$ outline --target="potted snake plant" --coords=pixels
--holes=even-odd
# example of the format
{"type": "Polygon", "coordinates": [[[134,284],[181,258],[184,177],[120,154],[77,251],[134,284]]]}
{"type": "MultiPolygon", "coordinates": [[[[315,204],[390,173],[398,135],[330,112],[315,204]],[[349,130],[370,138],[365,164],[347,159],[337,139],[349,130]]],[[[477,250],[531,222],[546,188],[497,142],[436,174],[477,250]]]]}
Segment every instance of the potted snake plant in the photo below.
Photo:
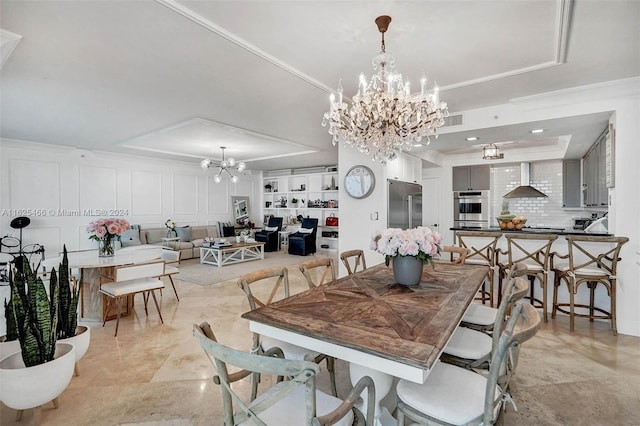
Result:
{"type": "Polygon", "coordinates": [[[75,359],[74,345],[67,343],[57,343],[59,291],[58,281],[52,276],[49,286],[49,296],[42,280],[37,274],[37,269],[32,269],[27,257],[22,254],[9,274],[11,297],[5,304],[5,314],[7,321],[7,336],[9,340],[16,339],[20,342],[20,351],[7,356],[0,360],[0,400],[9,407],[20,411],[30,408],[36,408],[36,418],[39,414],[39,406],[56,399],[69,383],[73,374],[75,359]]]}
{"type": "MultiPolygon", "coordinates": [[[[63,257],[58,269],[58,282],[59,292],[58,313],[57,336],[58,341],[72,344],[75,350],[76,362],[74,370],[75,376],[79,375],[78,365],[78,361],[84,356],[88,349],[90,341],[90,328],[82,325],[78,325],[78,309],[80,293],[80,289],[78,281],[74,279],[70,275],[66,245],[63,248],[63,257]]],[[[52,269],[51,280],[56,279],[55,273],[55,269],[52,269]]]]}

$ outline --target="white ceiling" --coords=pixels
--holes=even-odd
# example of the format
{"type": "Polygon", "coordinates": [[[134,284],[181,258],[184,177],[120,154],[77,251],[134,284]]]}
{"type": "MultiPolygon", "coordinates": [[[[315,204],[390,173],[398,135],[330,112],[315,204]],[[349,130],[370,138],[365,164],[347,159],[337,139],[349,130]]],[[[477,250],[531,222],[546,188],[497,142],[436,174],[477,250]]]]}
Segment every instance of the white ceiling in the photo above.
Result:
{"type": "MultiPolygon", "coordinates": [[[[371,59],[379,50],[380,38],[373,19],[384,13],[393,17],[386,39],[387,51],[395,56],[398,70],[416,84],[423,72],[436,78],[451,112],[506,103],[511,99],[578,86],[640,75],[640,1],[566,1],[544,0],[520,1],[176,1],[172,0],[98,1],[1,1],[0,28],[21,37],[6,60],[3,34],[3,64],[0,77],[0,136],[4,138],[199,162],[202,157],[220,158],[220,146],[228,146],[227,155],[249,163],[247,168],[261,170],[337,164],[337,151],[321,121],[328,104],[328,94],[342,77],[346,95],[356,93],[358,73],[371,74],[371,59]]],[[[441,135],[437,142],[416,151],[437,149],[444,155],[482,149],[474,145],[493,142],[510,142],[503,146],[535,147],[571,140],[565,156],[578,158],[606,126],[607,113],[530,124],[548,130],[537,138],[528,133],[529,126],[510,126],[460,134],[454,131],[441,135]],[[472,134],[481,138],[477,143],[463,140],[472,134]]]]}

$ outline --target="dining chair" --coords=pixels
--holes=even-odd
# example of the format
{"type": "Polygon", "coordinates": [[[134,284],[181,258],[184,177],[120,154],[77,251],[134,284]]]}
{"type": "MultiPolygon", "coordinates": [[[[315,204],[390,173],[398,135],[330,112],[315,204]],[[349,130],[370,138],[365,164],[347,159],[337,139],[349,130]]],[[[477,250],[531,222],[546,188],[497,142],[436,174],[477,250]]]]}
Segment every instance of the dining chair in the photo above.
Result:
{"type": "Polygon", "coordinates": [[[361,271],[367,270],[366,262],[363,250],[357,249],[355,250],[344,251],[340,254],[340,258],[344,265],[347,270],[348,275],[354,274],[358,271],[358,267],[361,266],[361,271]],[[353,268],[352,270],[350,262],[353,258],[353,268]]]}
{"type": "Polygon", "coordinates": [[[474,231],[455,231],[455,239],[459,246],[469,250],[465,260],[465,264],[485,265],[489,267],[486,278],[479,292],[479,296],[475,300],[480,300],[484,305],[488,298],[489,304],[493,308],[494,300],[493,294],[494,290],[494,276],[497,269],[495,260],[497,243],[503,234],[496,232],[474,231]],[[488,291],[486,288],[487,281],[489,286],[488,291]]]}
{"type": "Polygon", "coordinates": [[[161,259],[165,261],[165,265],[164,272],[159,278],[168,277],[172,286],[177,300],[179,301],[179,297],[173,280],[172,275],[178,274],[180,272],[178,267],[173,265],[179,264],[180,260],[181,253],[179,250],[175,250],[162,249],[161,255],[161,259]]]}
{"type": "MultiPolygon", "coordinates": [[[[489,334],[493,332],[493,327],[498,317],[498,309],[478,303],[471,303],[464,315],[461,321],[461,326],[469,328],[489,334]]],[[[506,282],[511,278],[523,277],[527,271],[527,266],[522,263],[517,263],[509,269],[506,282]]]]}
{"type": "Polygon", "coordinates": [[[505,286],[505,293],[498,308],[491,336],[485,333],[462,326],[457,327],[444,349],[439,360],[468,369],[488,369],[492,360],[491,356],[495,351],[503,326],[513,305],[527,294],[529,287],[527,280],[521,277],[509,278],[505,286]]]}
{"type": "MultiPolygon", "coordinates": [[[[453,264],[464,264],[466,259],[467,254],[469,253],[469,249],[464,247],[452,246],[442,246],[441,252],[445,253],[449,253],[449,262],[453,264]]],[[[445,260],[442,258],[441,256],[441,260],[445,260]]]]}
{"type": "Polygon", "coordinates": [[[330,283],[336,280],[336,274],[333,259],[328,257],[316,259],[302,263],[299,268],[306,280],[310,289],[330,283]],[[316,283],[312,274],[317,276],[320,275],[320,276],[316,283]],[[329,276],[331,280],[325,281],[329,276]]]}
{"type": "Polygon", "coordinates": [[[207,322],[193,326],[193,333],[218,373],[212,379],[221,389],[225,425],[251,424],[262,425],[329,425],[350,426],[354,424],[374,425],[374,412],[375,388],[372,380],[369,376],[361,378],[350,392],[346,399],[342,400],[316,389],[316,377],[320,370],[317,364],[309,361],[310,355],[302,360],[283,359],[283,352],[278,348],[273,348],[262,354],[250,354],[227,347],[217,342],[214,332],[207,322]],[[255,399],[245,402],[241,394],[232,388],[232,383],[255,374],[271,374],[279,377],[288,376],[290,380],[278,382],[255,399]],[[366,420],[354,406],[366,389],[367,393],[366,420]],[[228,366],[241,369],[230,374],[228,366]]]}
{"type": "Polygon", "coordinates": [[[470,370],[442,362],[437,362],[423,384],[414,383],[403,379],[398,382],[397,389],[398,404],[397,409],[398,426],[404,426],[406,416],[423,424],[461,425],[478,424],[493,425],[500,415],[506,401],[513,401],[509,391],[509,383],[517,368],[519,352],[522,344],[533,337],[538,331],[541,321],[540,315],[532,305],[527,302],[514,305],[512,312],[494,350],[488,376],[483,375],[470,370]]]}
{"type": "Polygon", "coordinates": [[[145,313],[148,317],[148,311],[147,306],[150,294],[152,296],[160,318],[161,323],[163,323],[160,307],[156,299],[155,291],[164,288],[164,284],[158,277],[164,274],[165,265],[163,261],[143,264],[123,266],[115,269],[113,281],[105,284],[102,284],[99,291],[108,297],[108,302],[104,312],[103,323],[103,327],[105,326],[107,317],[114,300],[116,304],[116,320],[115,335],[117,338],[121,308],[121,302],[123,298],[126,302],[128,296],[142,293],[144,302],[145,313]]]}
{"type": "Polygon", "coordinates": [[[591,323],[595,319],[607,319],[611,321],[611,327],[613,335],[617,335],[616,315],[616,299],[617,265],[621,260],[620,253],[622,246],[628,242],[630,238],[624,237],[594,236],[575,236],[569,235],[565,237],[568,245],[568,255],[553,253],[551,257],[551,269],[555,272],[553,299],[552,318],[555,318],[557,311],[568,314],[570,318],[570,331],[573,332],[575,328],[575,317],[589,318],[591,323]],[[598,285],[604,286],[610,299],[609,310],[595,306],[595,292],[598,285]],[[575,303],[575,297],[583,283],[589,288],[589,303],[575,303]],[[558,289],[562,283],[566,283],[569,301],[564,303],[558,303],[558,289]],[[575,313],[575,308],[588,310],[588,313],[575,313]],[[556,262],[555,259],[568,259],[568,263],[556,262]]]}
{"type": "Polygon", "coordinates": [[[501,254],[507,254],[507,262],[502,266],[498,259],[497,263],[499,268],[499,280],[498,291],[501,292],[503,271],[509,268],[516,263],[521,262],[527,264],[527,270],[526,274],[530,282],[530,293],[527,297],[533,306],[542,309],[544,322],[548,322],[547,315],[547,297],[548,277],[551,271],[550,264],[550,256],[553,243],[557,240],[558,236],[554,234],[531,234],[505,233],[505,237],[507,241],[507,247],[506,252],[498,250],[497,260],[501,254]],[[535,281],[537,280],[542,290],[541,300],[535,296],[535,281]]]}
{"type": "MultiPolygon", "coordinates": [[[[249,302],[250,310],[254,310],[268,305],[273,302],[290,296],[288,273],[287,267],[260,270],[241,277],[237,281],[238,286],[243,290],[249,302]]],[[[335,381],[335,366],[333,358],[280,340],[258,334],[254,332],[252,336],[252,342],[251,353],[263,353],[274,347],[279,347],[283,352],[286,359],[303,360],[306,354],[311,353],[316,363],[326,359],[328,373],[329,373],[334,396],[338,396],[335,381]]],[[[251,401],[256,397],[259,380],[259,376],[253,377],[251,401]]]]}

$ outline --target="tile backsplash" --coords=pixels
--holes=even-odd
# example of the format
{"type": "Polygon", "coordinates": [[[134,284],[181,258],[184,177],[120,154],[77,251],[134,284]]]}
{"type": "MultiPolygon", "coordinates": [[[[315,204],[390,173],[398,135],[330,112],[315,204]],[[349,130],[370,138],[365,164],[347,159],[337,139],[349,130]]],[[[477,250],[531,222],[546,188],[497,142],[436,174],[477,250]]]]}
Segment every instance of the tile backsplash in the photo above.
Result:
{"type": "Polygon", "coordinates": [[[498,225],[494,218],[499,215],[502,208],[502,202],[508,199],[510,212],[515,215],[523,215],[528,218],[527,226],[573,227],[573,222],[572,218],[576,216],[582,217],[589,214],[580,212],[563,210],[563,191],[562,160],[529,163],[531,185],[549,197],[504,199],[503,195],[520,185],[520,164],[500,165],[491,167],[491,216],[490,221],[491,225],[498,225]]]}

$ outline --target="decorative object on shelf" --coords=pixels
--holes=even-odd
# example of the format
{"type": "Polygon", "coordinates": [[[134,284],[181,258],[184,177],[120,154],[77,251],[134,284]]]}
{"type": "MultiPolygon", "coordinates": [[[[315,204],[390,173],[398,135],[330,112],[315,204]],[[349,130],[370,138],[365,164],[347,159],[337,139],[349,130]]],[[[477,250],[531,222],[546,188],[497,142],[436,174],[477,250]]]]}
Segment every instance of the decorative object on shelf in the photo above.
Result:
{"type": "Polygon", "coordinates": [[[375,72],[368,85],[364,74],[360,74],[358,93],[353,96],[351,107],[343,100],[343,88],[340,80],[336,94],[330,94],[330,110],[324,114],[322,123],[324,127],[329,124],[329,134],[333,135],[332,142],[334,146],[339,142],[357,148],[360,152],[373,155],[373,159],[385,163],[396,158],[398,152],[411,149],[413,144],[420,142],[426,137],[428,145],[430,135],[437,135],[437,129],[444,124],[444,118],[448,116],[447,104],[439,100],[439,90],[435,82],[432,90],[427,91],[427,79],[423,76],[421,80],[421,90],[419,94],[411,95],[409,82],[404,82],[402,74],[394,72],[395,60],[391,54],[386,53],[384,35],[391,21],[390,16],[379,16],[375,21],[382,38],[381,51],[372,61],[375,72]]]}
{"type": "Polygon", "coordinates": [[[170,219],[165,220],[165,226],[167,229],[167,238],[170,238],[176,236],[176,229],[177,223],[170,219]]]}
{"type": "Polygon", "coordinates": [[[332,213],[326,218],[325,222],[326,226],[339,226],[339,218],[334,215],[336,214],[332,213]]]}
{"type": "Polygon", "coordinates": [[[99,242],[98,253],[99,257],[109,257],[114,256],[115,252],[116,242],[117,237],[123,234],[127,230],[131,229],[130,224],[125,219],[111,218],[99,219],[92,222],[87,226],[86,231],[93,234],[88,238],[99,242]]]}
{"type": "Polygon", "coordinates": [[[486,160],[490,160],[503,159],[504,157],[504,153],[499,153],[499,148],[496,144],[492,143],[483,147],[483,156],[482,158],[486,160]]]}
{"type": "Polygon", "coordinates": [[[292,208],[296,208],[298,207],[299,199],[294,197],[291,200],[291,206],[292,208]]]}
{"type": "Polygon", "coordinates": [[[375,176],[373,172],[369,167],[362,165],[357,165],[352,167],[351,167],[345,176],[345,190],[351,198],[362,199],[368,197],[373,191],[375,187],[375,176]]]}
{"type": "Polygon", "coordinates": [[[272,188],[272,185],[269,183],[264,186],[265,190],[265,192],[271,192],[272,188]]]}
{"type": "Polygon", "coordinates": [[[222,159],[220,162],[216,162],[208,158],[203,159],[201,162],[201,167],[205,170],[214,167],[218,167],[218,172],[214,177],[214,181],[219,184],[222,180],[222,174],[225,172],[230,176],[233,183],[237,183],[239,179],[237,175],[233,175],[229,169],[236,169],[238,173],[243,172],[246,168],[246,164],[243,162],[236,162],[236,160],[232,158],[225,160],[225,156],[224,152],[226,148],[225,146],[221,146],[222,154],[222,159]]]}
{"type": "Polygon", "coordinates": [[[388,267],[393,258],[394,276],[398,284],[407,285],[414,285],[419,283],[422,271],[422,267],[418,276],[416,262],[404,258],[413,258],[421,265],[427,262],[433,265],[433,257],[439,253],[442,237],[439,232],[433,231],[427,227],[418,227],[411,229],[404,230],[397,228],[389,228],[381,232],[377,232],[372,239],[370,248],[381,254],[385,255],[385,263],[388,267]],[[398,270],[396,274],[396,265],[398,270]]]}

